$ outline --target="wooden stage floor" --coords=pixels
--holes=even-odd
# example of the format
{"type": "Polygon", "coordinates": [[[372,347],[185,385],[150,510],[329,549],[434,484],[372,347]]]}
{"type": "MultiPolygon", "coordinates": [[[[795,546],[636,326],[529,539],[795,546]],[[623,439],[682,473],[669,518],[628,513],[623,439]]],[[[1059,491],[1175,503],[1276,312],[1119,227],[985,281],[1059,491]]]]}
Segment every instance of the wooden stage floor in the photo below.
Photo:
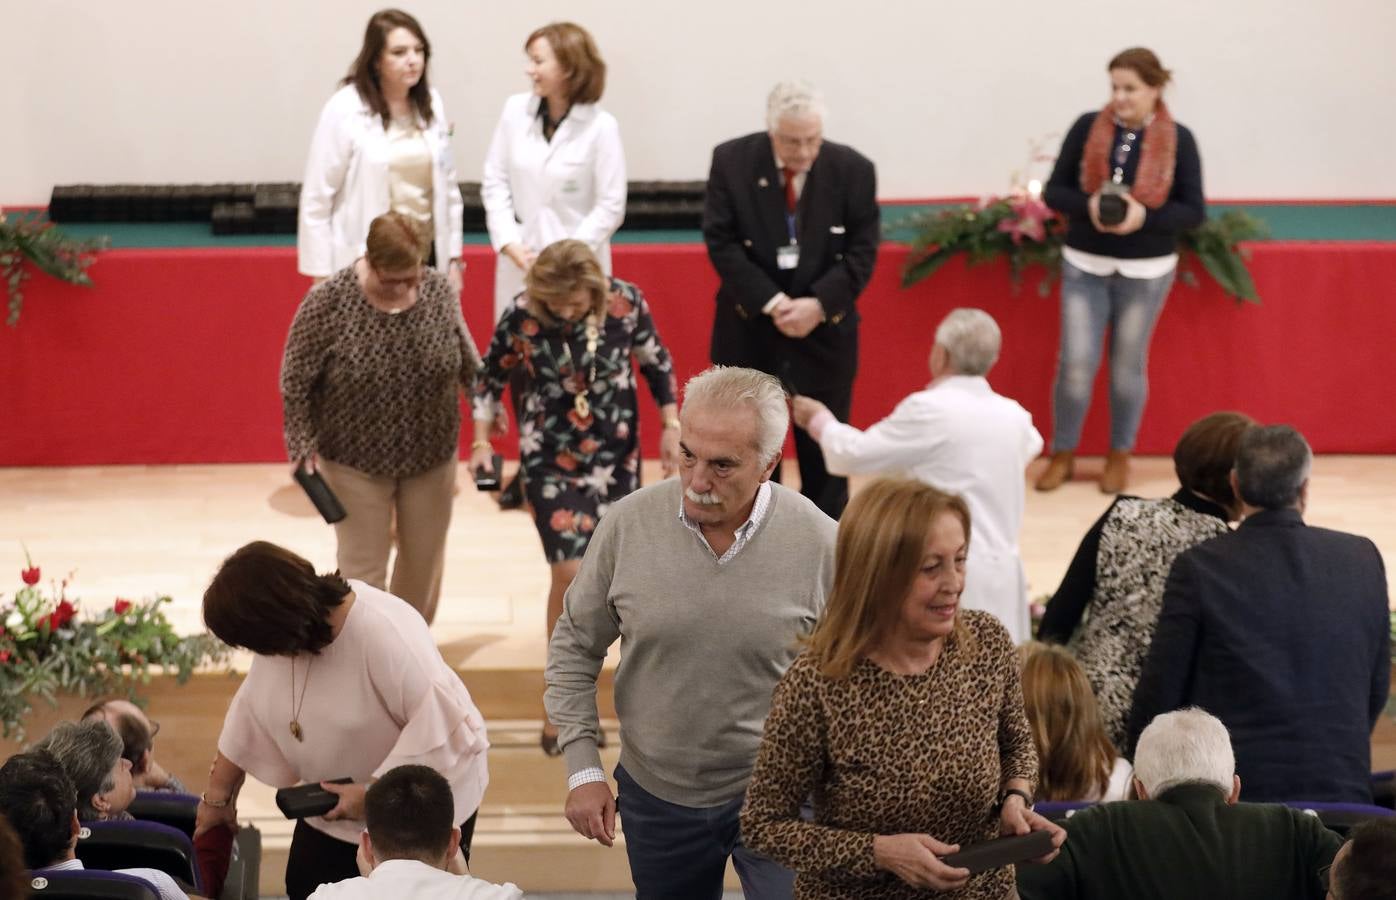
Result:
{"type": "MultiPolygon", "coordinates": [[[[116,596],[171,595],[170,614],[181,633],[201,629],[199,598],[219,560],[248,540],[263,539],[285,545],[327,569],[334,565],[334,537],[289,479],[287,466],[262,464],[0,469],[0,596],[18,587],[24,545],[47,578],[74,573],[72,592],[93,608],[110,604],[116,596]]],[[[442,601],[434,632],[450,663],[461,668],[541,668],[545,654],[541,630],[548,573],[529,514],[501,511],[462,476],[450,533],[442,601]]],[[[1384,555],[1389,579],[1396,578],[1396,459],[1380,456],[1322,456],[1315,461],[1307,521],[1372,537],[1384,555]]],[[[1083,533],[1110,502],[1087,477],[1099,472],[1100,460],[1081,460],[1077,480],[1048,495],[1029,490],[1021,544],[1032,598],[1053,592],[1083,533]]],[[[1170,459],[1155,457],[1136,459],[1131,492],[1144,496],[1164,496],[1176,488],[1170,459]]],[[[646,463],[647,479],[659,477],[656,464],[646,463]]],[[[1029,472],[1029,480],[1046,461],[1038,460],[1029,472]]],[[[794,463],[785,464],[793,481],[794,463]]]]}

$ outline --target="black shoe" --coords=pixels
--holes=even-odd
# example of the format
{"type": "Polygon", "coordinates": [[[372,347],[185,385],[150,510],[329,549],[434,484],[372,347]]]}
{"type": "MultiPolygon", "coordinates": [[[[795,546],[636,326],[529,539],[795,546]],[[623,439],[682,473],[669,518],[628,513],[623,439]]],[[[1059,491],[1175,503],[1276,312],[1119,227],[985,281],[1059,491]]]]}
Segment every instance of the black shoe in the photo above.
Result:
{"type": "Polygon", "coordinates": [[[525,499],[523,481],[517,474],[505,488],[501,490],[497,498],[497,503],[502,510],[516,510],[522,507],[525,499]]]}

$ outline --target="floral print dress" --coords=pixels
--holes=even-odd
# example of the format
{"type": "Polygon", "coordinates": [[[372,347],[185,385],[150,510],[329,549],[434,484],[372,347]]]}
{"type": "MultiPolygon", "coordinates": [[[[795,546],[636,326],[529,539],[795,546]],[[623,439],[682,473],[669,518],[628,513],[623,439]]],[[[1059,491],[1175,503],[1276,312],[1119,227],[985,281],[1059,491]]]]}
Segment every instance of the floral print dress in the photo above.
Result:
{"type": "Polygon", "coordinates": [[[637,362],[658,405],[675,404],[677,391],[670,354],[660,340],[646,302],[636,285],[612,278],[607,312],[600,326],[594,354],[587,352],[586,322],[545,324],[528,311],[523,294],[501,318],[487,353],[484,376],[475,381],[474,418],[492,419],[513,369],[523,366],[527,381],[518,428],[520,453],[527,476],[527,492],[547,560],[551,563],[581,558],[599,519],[611,504],[639,487],[639,454],[636,380],[631,359],[637,362]],[[589,405],[585,415],[579,411],[576,396],[584,393],[589,405]]]}

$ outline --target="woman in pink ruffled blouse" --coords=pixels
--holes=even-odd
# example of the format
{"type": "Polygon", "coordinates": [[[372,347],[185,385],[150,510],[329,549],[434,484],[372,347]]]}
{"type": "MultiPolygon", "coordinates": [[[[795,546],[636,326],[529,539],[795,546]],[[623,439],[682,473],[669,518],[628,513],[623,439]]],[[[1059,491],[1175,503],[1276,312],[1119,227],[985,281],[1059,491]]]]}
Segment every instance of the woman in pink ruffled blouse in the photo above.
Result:
{"type": "Polygon", "coordinates": [[[403,600],[358,581],[317,574],[309,562],[278,546],[254,541],[225,560],[205,594],[203,608],[207,627],[224,642],[257,654],[226,715],[208,785],[199,806],[196,833],[236,820],[236,799],[246,774],[277,788],[349,777],[353,783],[322,785],[340,800],[326,815],[297,821],[285,873],[290,900],[307,897],[319,885],[358,876],[355,857],[363,821],[365,788],[390,768],[410,763],[433,767],[450,781],[466,859],[477,813],[487,781],[485,725],[465,686],[441,656],[421,615],[403,600]]]}

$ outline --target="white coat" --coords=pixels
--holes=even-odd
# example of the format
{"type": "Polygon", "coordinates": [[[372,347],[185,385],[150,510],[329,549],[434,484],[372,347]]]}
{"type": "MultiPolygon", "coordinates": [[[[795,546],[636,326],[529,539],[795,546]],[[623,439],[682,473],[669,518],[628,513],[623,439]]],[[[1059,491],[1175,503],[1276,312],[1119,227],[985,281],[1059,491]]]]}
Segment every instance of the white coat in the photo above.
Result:
{"type": "MultiPolygon", "coordinates": [[[[339,89],[324,106],[311,145],[299,203],[298,242],[298,268],[303,275],[330,276],[364,254],[368,228],[373,219],[390,210],[389,145],[382,121],[362,100],[353,84],[339,89]]],[[[450,129],[438,91],[431,90],[433,120],[430,126],[418,121],[433,160],[432,179],[434,242],[437,268],[445,272],[451,259],[461,257],[463,204],[450,145],[450,129]]]]}
{"type": "Polygon", "coordinates": [[[1016,402],[995,393],[983,377],[951,375],[905,398],[888,417],[864,431],[832,421],[819,434],[827,469],[835,475],[898,474],[911,477],[963,498],[971,513],[971,536],[961,603],[965,609],[985,610],[1000,618],[1016,644],[1031,638],[1025,576],[1018,549],[1025,498],[1025,467],[1042,451],[1043,441],[1028,412],[1016,402]]]}
{"type": "MultiPolygon", "coordinates": [[[[594,104],[574,104],[557,129],[551,142],[545,140],[538,112],[542,97],[521,93],[506,100],[483,166],[482,197],[491,244],[495,252],[514,242],[536,253],[557,240],[573,238],[586,242],[596,254],[605,273],[611,274],[610,238],[623,222],[627,192],[625,159],[616,118],[594,104]]],[[[523,289],[523,272],[508,257],[496,256],[495,305],[496,320],[523,289]]]]}

